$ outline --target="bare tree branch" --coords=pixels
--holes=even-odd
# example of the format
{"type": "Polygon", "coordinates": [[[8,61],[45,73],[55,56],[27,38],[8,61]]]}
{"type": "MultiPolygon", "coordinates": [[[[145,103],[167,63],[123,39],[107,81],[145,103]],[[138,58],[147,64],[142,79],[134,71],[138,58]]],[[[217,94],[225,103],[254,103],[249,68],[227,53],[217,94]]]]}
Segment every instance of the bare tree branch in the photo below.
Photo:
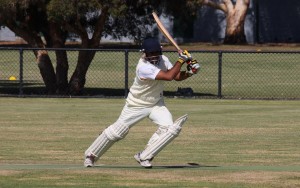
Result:
{"type": "Polygon", "coordinates": [[[250,2],[250,0],[237,0],[236,5],[239,6],[248,6],[250,2]]]}
{"type": "Polygon", "coordinates": [[[234,9],[234,5],[233,5],[231,0],[223,0],[223,2],[227,8],[228,10],[228,12],[230,12],[234,9]]]}
{"type": "Polygon", "coordinates": [[[237,0],[236,5],[236,7],[239,7],[237,8],[241,10],[245,8],[246,8],[246,10],[250,3],[250,0],[237,0]]]}
{"type": "Polygon", "coordinates": [[[228,10],[227,9],[226,5],[223,3],[216,3],[210,0],[204,0],[203,3],[203,5],[206,5],[213,8],[218,9],[226,13],[227,13],[228,10]]]}

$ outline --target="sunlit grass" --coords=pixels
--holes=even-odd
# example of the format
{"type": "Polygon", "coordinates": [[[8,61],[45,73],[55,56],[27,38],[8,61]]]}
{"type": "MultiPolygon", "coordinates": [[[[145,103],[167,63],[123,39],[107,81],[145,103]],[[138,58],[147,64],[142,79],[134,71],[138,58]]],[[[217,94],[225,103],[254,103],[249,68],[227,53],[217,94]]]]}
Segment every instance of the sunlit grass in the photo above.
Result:
{"type": "Polygon", "coordinates": [[[24,98],[0,98],[0,187],[226,187],[273,187],[299,187],[300,171],[300,101],[259,101],[237,100],[218,100],[166,99],[167,106],[175,118],[188,112],[189,118],[179,136],[157,156],[153,162],[154,168],[150,170],[143,169],[133,160],[133,155],[144,148],[150,136],[156,129],[156,125],[145,119],[132,128],[126,138],[115,144],[97,163],[98,167],[90,169],[83,168],[83,153],[100,132],[117,119],[124,104],[124,99],[46,99],[24,98]]]}

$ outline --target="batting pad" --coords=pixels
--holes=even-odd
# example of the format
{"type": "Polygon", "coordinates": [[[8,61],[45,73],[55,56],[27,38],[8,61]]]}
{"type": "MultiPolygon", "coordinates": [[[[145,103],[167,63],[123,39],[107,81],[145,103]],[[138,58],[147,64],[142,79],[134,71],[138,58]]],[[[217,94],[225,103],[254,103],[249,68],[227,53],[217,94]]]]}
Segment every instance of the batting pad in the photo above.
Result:
{"type": "Polygon", "coordinates": [[[89,148],[85,151],[85,155],[88,156],[92,154],[93,155],[96,157],[96,160],[102,156],[115,142],[125,137],[127,134],[129,130],[128,126],[122,124],[116,123],[115,123],[104,130],[96,139],[89,148]]]}
{"type": "Polygon", "coordinates": [[[173,125],[170,126],[166,132],[160,135],[158,139],[147,147],[146,148],[140,155],[141,160],[149,160],[154,157],[166,146],[179,135],[180,132],[183,124],[184,124],[187,119],[188,115],[186,114],[183,116],[182,116],[175,121],[173,125]]]}

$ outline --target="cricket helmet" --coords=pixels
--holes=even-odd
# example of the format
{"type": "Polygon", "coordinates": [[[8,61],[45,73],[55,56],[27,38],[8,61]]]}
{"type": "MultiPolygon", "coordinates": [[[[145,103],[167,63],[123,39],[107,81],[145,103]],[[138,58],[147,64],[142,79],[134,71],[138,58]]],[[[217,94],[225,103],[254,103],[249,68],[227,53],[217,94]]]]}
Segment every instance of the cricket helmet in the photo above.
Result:
{"type": "Polygon", "coordinates": [[[143,41],[142,46],[142,51],[146,53],[156,52],[160,52],[160,54],[162,49],[160,43],[157,38],[150,37],[152,38],[147,38],[143,41]]]}
{"type": "Polygon", "coordinates": [[[149,61],[150,63],[155,64],[155,65],[159,63],[160,59],[160,55],[162,55],[162,48],[157,38],[146,38],[143,43],[142,46],[142,50],[145,54],[145,60],[149,61]]]}

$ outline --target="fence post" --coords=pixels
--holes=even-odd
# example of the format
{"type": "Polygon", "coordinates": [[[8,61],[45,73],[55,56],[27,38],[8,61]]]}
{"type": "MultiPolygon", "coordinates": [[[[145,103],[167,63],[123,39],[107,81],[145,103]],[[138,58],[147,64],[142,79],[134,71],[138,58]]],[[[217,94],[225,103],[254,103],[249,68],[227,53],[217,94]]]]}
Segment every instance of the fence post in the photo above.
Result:
{"type": "Polygon", "coordinates": [[[222,98],[222,53],[220,50],[218,53],[218,98],[222,98]]]}
{"type": "Polygon", "coordinates": [[[128,78],[129,80],[128,76],[129,75],[128,73],[128,68],[129,70],[128,65],[128,52],[129,54],[128,49],[126,49],[125,52],[125,80],[124,78],[125,82],[125,99],[128,95],[129,90],[128,87],[128,78]]]}
{"type": "Polygon", "coordinates": [[[22,47],[19,51],[19,56],[20,54],[19,61],[20,64],[19,69],[19,96],[22,96],[23,94],[23,50],[22,47]]]}

